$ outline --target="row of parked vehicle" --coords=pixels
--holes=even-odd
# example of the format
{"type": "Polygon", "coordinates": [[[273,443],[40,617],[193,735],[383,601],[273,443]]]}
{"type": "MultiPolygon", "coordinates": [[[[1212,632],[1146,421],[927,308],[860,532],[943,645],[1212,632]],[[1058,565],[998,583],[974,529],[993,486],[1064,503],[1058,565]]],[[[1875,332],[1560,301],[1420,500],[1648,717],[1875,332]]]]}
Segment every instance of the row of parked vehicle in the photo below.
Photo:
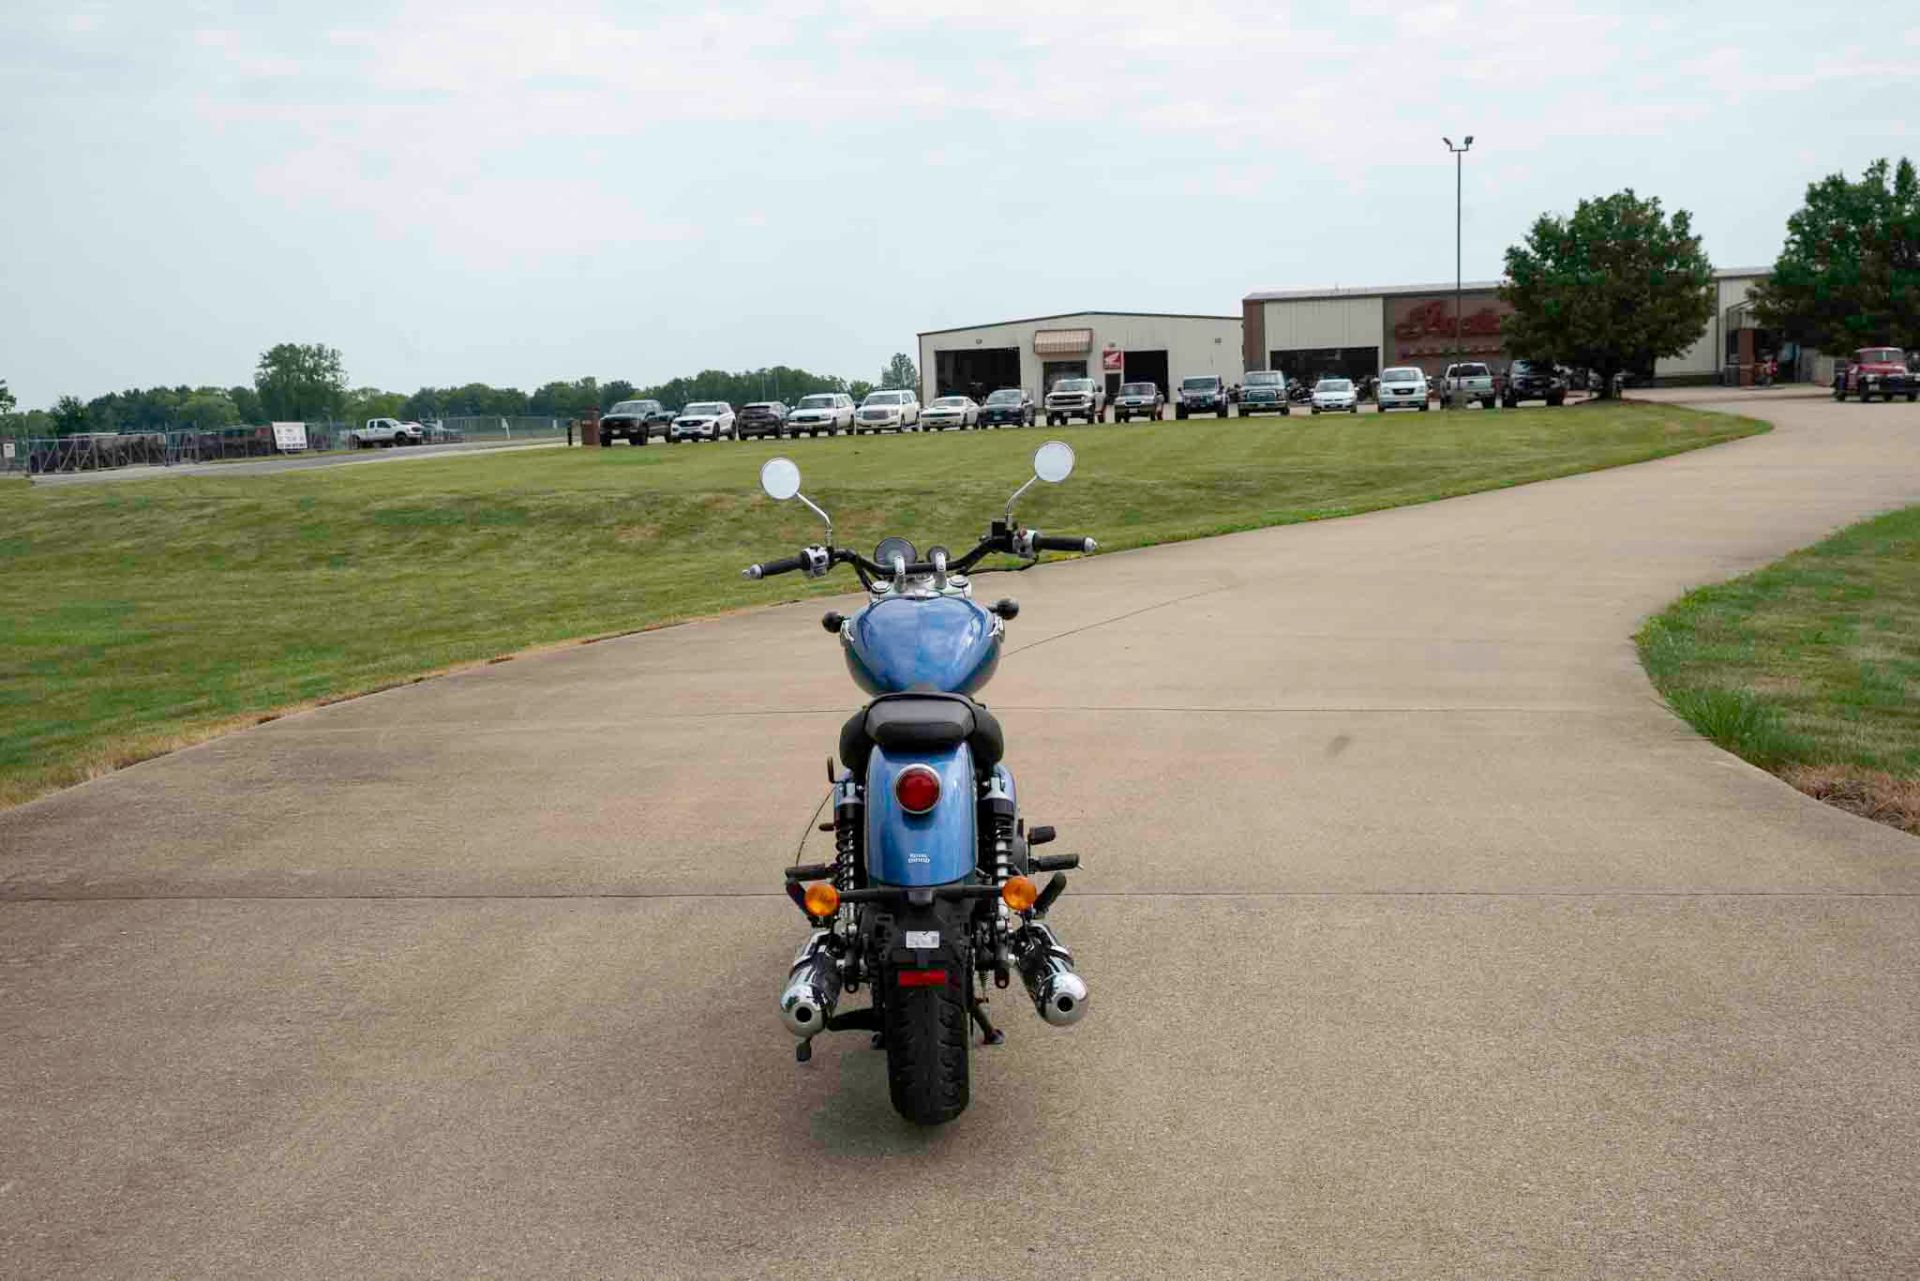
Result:
{"type": "Polygon", "coordinates": [[[599,420],[600,440],[644,445],[651,441],[733,440],[1033,425],[1043,417],[1048,425],[1083,422],[1162,420],[1170,405],[1177,421],[1199,416],[1229,417],[1237,406],[1241,418],[1269,412],[1288,416],[1297,404],[1313,413],[1358,412],[1361,402],[1373,399],[1382,410],[1402,407],[1426,410],[1436,393],[1443,407],[1468,403],[1516,405],[1528,399],[1563,404],[1570,384],[1566,371],[1515,360],[1500,377],[1482,362],[1452,364],[1437,384],[1416,366],[1388,368],[1376,379],[1358,380],[1329,374],[1308,385],[1279,371],[1249,371],[1238,385],[1212,374],[1183,377],[1171,399],[1156,381],[1123,382],[1110,399],[1102,381],[1088,377],[1059,379],[1039,403],[1022,388],[1002,388],[977,401],[968,395],[944,395],[923,406],[912,390],[888,389],[873,392],[857,405],[847,393],[810,393],[791,405],[775,400],[749,403],[737,411],[727,402],[691,402],[676,412],[651,399],[620,401],[599,420]]]}
{"type": "Polygon", "coordinates": [[[820,393],[805,395],[792,405],[776,400],[749,403],[737,411],[727,401],[691,402],[675,412],[654,399],[620,401],[602,416],[598,429],[602,443],[623,440],[638,446],[657,438],[668,442],[832,435],[981,425],[980,407],[963,397],[941,398],[923,409],[914,391],[888,389],[871,393],[857,406],[846,393],[820,393]]]}

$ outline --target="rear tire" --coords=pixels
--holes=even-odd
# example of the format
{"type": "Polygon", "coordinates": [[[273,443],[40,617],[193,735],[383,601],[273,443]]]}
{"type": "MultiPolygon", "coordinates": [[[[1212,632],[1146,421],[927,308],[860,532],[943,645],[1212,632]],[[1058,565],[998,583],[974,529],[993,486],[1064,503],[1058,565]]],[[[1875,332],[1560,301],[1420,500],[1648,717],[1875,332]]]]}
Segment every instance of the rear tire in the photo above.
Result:
{"type": "Polygon", "coordinates": [[[966,1003],[966,980],[939,987],[901,988],[889,986],[882,1016],[891,1102],[905,1119],[922,1126],[943,1124],[959,1116],[969,1104],[969,1052],[970,1018],[966,1003]]]}

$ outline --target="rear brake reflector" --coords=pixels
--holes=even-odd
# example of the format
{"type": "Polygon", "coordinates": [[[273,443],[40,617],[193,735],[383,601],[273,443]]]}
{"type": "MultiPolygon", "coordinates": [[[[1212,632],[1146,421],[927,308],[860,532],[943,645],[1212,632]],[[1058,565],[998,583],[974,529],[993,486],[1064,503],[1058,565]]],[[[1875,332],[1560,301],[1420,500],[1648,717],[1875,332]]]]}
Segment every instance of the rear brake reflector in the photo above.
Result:
{"type": "Polygon", "coordinates": [[[900,987],[931,987],[947,985],[948,979],[947,973],[943,968],[933,970],[900,970],[896,972],[896,985],[900,987]]]}

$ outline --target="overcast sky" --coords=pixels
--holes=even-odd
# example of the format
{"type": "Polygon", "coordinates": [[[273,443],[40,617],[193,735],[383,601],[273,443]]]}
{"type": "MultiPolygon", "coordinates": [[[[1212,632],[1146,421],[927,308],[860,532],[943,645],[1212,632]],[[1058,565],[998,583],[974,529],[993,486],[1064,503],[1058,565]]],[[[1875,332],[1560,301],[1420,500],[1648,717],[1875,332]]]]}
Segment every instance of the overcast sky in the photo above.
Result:
{"type": "Polygon", "coordinates": [[[845,4],[355,3],[264,6],[13,1],[0,8],[0,224],[6,273],[0,368],[26,408],[134,385],[248,382],[259,351],[277,341],[322,341],[342,348],[353,383],[400,390],[477,380],[523,387],[589,374],[644,384],[689,371],[780,363],[869,379],[920,330],[1087,308],[1234,314],[1250,289],[1451,280],[1455,172],[1440,136],[1476,135],[1465,179],[1465,274],[1489,278],[1535,214],[1629,185],[1691,211],[1718,266],[1770,263],[1808,180],[1885,155],[1914,154],[1920,23],[1908,5],[1877,7],[1871,21],[1829,20],[1807,3],[1597,7],[1555,3],[1244,5],[1193,0],[857,0],[845,4]]]}

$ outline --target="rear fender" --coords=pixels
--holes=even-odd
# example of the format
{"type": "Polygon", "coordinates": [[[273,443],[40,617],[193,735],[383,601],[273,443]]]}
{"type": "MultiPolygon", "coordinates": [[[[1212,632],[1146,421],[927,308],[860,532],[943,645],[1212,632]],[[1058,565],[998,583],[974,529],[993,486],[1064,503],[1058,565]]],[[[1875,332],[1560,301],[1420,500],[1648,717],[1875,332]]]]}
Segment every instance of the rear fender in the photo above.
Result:
{"type": "Polygon", "coordinates": [[[867,767],[867,868],[870,882],[878,885],[931,886],[964,881],[976,866],[976,802],[971,751],[965,743],[935,751],[890,751],[875,745],[867,767]],[[929,814],[913,815],[902,809],[894,791],[895,780],[904,768],[923,763],[940,775],[941,798],[929,814]]]}

